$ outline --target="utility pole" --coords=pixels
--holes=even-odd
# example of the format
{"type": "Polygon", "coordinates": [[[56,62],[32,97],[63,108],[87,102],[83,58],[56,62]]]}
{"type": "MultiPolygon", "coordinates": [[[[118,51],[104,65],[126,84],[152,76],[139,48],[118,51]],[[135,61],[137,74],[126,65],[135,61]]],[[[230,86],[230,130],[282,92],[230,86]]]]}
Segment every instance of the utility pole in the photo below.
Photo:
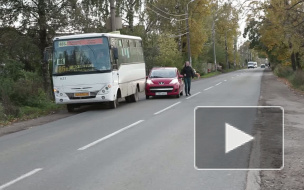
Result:
{"type": "Polygon", "coordinates": [[[189,23],[189,15],[188,11],[189,13],[189,8],[188,8],[190,3],[196,0],[191,0],[187,3],[186,10],[186,21],[187,35],[187,39],[188,53],[188,57],[190,64],[191,65],[192,65],[191,52],[190,42],[190,38],[189,23]]]}
{"type": "Polygon", "coordinates": [[[216,36],[215,27],[215,21],[216,17],[215,19],[215,14],[217,14],[218,4],[218,0],[217,0],[216,5],[216,9],[214,10],[215,12],[213,14],[213,22],[212,27],[213,43],[213,51],[214,57],[215,71],[217,71],[217,67],[216,52],[216,40],[215,36],[216,38],[215,34],[216,36]]]}
{"type": "Polygon", "coordinates": [[[213,23],[212,28],[213,42],[213,51],[214,57],[215,71],[217,71],[217,66],[216,55],[216,51],[215,36],[215,19],[213,14],[213,23]]]}
{"type": "Polygon", "coordinates": [[[228,56],[228,52],[227,41],[227,29],[225,32],[225,44],[226,58],[226,64],[228,70],[229,68],[228,56]]]}
{"type": "Polygon", "coordinates": [[[191,66],[192,64],[191,55],[190,40],[189,24],[189,19],[188,10],[188,6],[189,2],[187,5],[186,12],[186,22],[187,34],[187,38],[188,54],[188,59],[190,63],[191,66]]]}
{"type": "Polygon", "coordinates": [[[116,0],[110,0],[110,4],[111,16],[111,29],[112,33],[114,31],[116,31],[115,18],[116,14],[115,16],[115,2],[114,1],[116,0]]]}
{"type": "Polygon", "coordinates": [[[236,58],[237,44],[237,37],[235,37],[234,42],[234,69],[236,66],[236,58]]]}
{"type": "MultiPolygon", "coordinates": [[[[178,49],[181,53],[182,51],[182,37],[181,32],[182,34],[181,29],[181,21],[178,21],[178,35],[179,33],[178,40],[178,49]]],[[[180,14],[180,6],[179,1],[176,6],[175,7],[175,8],[178,14],[179,12],[180,14]]]]}

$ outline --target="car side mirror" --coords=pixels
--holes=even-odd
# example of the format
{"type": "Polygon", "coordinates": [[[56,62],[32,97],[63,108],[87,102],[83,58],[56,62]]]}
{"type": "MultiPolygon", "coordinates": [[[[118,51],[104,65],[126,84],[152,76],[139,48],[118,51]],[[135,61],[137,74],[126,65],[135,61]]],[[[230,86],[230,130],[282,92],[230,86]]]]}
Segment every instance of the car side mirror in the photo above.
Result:
{"type": "Polygon", "coordinates": [[[146,81],[148,78],[148,76],[146,76],[146,81]]]}

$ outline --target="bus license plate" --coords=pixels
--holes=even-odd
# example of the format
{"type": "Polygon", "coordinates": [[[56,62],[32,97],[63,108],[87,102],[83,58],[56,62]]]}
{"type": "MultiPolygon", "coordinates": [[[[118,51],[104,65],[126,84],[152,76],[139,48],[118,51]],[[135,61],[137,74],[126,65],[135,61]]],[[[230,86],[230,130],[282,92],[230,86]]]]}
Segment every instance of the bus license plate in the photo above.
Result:
{"type": "Polygon", "coordinates": [[[85,97],[90,96],[90,93],[89,92],[86,92],[82,93],[76,93],[75,92],[74,97],[85,97]]]}
{"type": "Polygon", "coordinates": [[[167,95],[167,92],[156,92],[156,95],[167,95]]]}

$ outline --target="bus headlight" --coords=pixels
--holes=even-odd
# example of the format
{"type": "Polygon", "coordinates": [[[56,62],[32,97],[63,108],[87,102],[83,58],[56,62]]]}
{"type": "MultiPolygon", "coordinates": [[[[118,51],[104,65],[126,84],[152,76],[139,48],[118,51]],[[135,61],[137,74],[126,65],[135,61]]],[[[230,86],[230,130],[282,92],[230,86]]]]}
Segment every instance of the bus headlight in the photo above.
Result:
{"type": "Polygon", "coordinates": [[[52,89],[54,90],[54,93],[59,93],[59,90],[56,88],[52,89]]]}
{"type": "Polygon", "coordinates": [[[103,87],[98,93],[98,95],[108,94],[110,91],[111,85],[107,85],[103,87]]]}

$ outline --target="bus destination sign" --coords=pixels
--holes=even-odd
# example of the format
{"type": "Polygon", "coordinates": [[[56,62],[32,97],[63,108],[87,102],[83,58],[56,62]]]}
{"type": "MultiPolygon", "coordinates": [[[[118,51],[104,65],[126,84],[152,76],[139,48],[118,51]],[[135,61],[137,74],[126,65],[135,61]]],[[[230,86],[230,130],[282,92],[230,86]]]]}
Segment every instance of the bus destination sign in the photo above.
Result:
{"type": "Polygon", "coordinates": [[[59,41],[58,45],[60,46],[58,47],[74,46],[90,45],[104,44],[103,43],[103,42],[101,38],[96,38],[92,39],[86,39],[80,40],[64,41],[59,41]]]}

